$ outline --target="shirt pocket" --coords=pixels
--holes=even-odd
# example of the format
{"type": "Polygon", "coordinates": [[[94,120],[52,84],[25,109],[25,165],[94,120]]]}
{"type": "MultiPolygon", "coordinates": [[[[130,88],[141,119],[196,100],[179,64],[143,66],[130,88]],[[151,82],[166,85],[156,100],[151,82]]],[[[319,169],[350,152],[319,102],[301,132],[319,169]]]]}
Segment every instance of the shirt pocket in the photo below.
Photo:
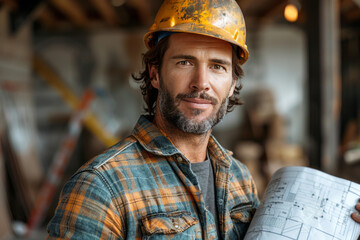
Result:
{"type": "Polygon", "coordinates": [[[196,218],[191,216],[191,212],[181,211],[177,211],[175,212],[163,213],[159,213],[151,214],[146,216],[141,219],[142,225],[143,239],[195,239],[195,230],[190,228],[195,225],[200,221],[196,218]]]}
{"type": "Polygon", "coordinates": [[[237,205],[230,211],[230,215],[234,226],[237,237],[241,239],[243,239],[249,226],[254,214],[256,210],[256,208],[252,208],[253,204],[251,203],[240,203],[242,204],[237,205]]]}

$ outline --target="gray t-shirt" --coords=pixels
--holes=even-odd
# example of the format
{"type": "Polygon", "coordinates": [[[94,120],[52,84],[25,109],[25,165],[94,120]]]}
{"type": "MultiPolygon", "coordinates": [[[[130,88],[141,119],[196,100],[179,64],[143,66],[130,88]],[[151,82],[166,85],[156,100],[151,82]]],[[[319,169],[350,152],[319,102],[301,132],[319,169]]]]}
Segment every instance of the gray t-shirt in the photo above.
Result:
{"type": "Polygon", "coordinates": [[[210,211],[214,218],[216,225],[217,231],[219,234],[218,217],[215,201],[216,197],[215,184],[214,173],[210,158],[209,159],[209,155],[206,160],[204,162],[196,163],[191,163],[191,168],[192,170],[196,175],[199,181],[200,188],[202,192],[207,209],[210,211]]]}

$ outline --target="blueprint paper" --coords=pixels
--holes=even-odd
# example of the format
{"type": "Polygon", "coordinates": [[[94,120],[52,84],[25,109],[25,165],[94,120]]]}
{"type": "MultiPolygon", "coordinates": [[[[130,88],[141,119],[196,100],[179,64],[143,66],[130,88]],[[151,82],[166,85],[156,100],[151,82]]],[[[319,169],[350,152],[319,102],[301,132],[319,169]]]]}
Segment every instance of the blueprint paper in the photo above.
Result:
{"type": "Polygon", "coordinates": [[[354,208],[360,197],[360,185],[344,179],[338,178],[314,169],[303,167],[286,167],[277,171],[273,176],[268,186],[262,203],[257,210],[246,235],[245,240],[255,240],[259,239],[264,240],[357,240],[360,235],[360,225],[351,219],[350,214],[356,210],[354,208]]]}

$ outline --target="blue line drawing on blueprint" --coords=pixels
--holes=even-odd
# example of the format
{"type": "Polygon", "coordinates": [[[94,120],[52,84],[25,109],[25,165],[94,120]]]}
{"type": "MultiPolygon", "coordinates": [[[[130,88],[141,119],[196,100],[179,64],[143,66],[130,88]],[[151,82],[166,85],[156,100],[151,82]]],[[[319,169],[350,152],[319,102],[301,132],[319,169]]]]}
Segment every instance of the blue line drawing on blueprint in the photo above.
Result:
{"type": "Polygon", "coordinates": [[[356,223],[350,217],[356,203],[360,197],[360,185],[344,179],[338,178],[314,169],[303,167],[286,167],[277,171],[273,176],[266,190],[265,196],[263,201],[256,212],[253,220],[246,235],[245,240],[249,240],[260,239],[265,240],[269,239],[284,240],[357,240],[360,235],[360,226],[356,223]]]}

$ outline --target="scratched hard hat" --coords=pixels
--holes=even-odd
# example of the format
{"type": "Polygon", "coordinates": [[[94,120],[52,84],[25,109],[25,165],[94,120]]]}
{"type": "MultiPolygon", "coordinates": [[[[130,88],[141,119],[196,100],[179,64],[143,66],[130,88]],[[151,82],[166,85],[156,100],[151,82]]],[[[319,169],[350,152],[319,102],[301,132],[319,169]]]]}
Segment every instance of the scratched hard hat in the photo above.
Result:
{"type": "Polygon", "coordinates": [[[181,32],[199,34],[208,36],[224,40],[239,47],[240,62],[243,64],[247,61],[249,54],[246,43],[246,32],[245,19],[239,6],[235,0],[205,0],[201,1],[197,0],[165,0],[161,6],[157,14],[153,24],[143,38],[148,49],[150,49],[155,46],[158,41],[158,32],[181,32]]]}

